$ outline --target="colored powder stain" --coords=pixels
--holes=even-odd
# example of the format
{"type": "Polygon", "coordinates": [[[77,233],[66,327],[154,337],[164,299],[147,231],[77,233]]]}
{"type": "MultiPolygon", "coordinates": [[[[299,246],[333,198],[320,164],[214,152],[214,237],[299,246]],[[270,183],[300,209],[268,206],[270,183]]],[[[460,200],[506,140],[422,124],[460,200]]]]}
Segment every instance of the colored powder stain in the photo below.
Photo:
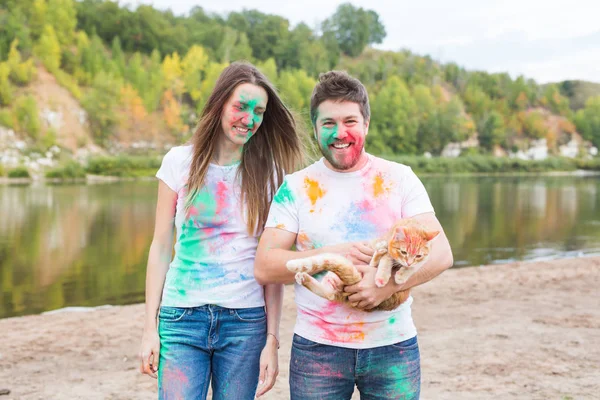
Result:
{"type": "Polygon", "coordinates": [[[314,212],[314,207],[319,199],[323,197],[326,191],[322,189],[318,181],[314,181],[307,177],[305,177],[304,182],[306,193],[311,202],[313,208],[311,208],[310,213],[314,212]]]}
{"type": "Polygon", "coordinates": [[[334,302],[328,302],[327,306],[321,311],[314,314],[309,314],[301,310],[299,311],[313,318],[315,327],[321,331],[321,336],[323,339],[335,342],[345,342],[354,343],[364,341],[365,337],[364,328],[364,322],[340,325],[327,322],[329,320],[335,319],[335,313],[344,305],[334,302]]]}
{"type": "Polygon", "coordinates": [[[302,231],[300,231],[297,237],[296,246],[298,250],[303,251],[321,248],[322,246],[321,244],[315,243],[310,239],[306,232],[302,231]]]}
{"type": "Polygon", "coordinates": [[[377,198],[380,196],[389,192],[389,188],[385,183],[385,181],[382,175],[383,174],[378,174],[374,177],[373,184],[373,193],[375,198],[377,198]]]}
{"type": "Polygon", "coordinates": [[[332,127],[323,127],[321,128],[320,137],[320,142],[322,149],[327,150],[329,153],[329,144],[334,141],[337,136],[338,130],[338,126],[336,125],[332,127]]]}
{"type": "Polygon", "coordinates": [[[416,390],[414,384],[411,380],[407,370],[406,366],[399,366],[395,365],[389,367],[389,375],[391,375],[393,380],[397,382],[394,389],[394,393],[402,395],[404,397],[410,397],[414,396],[416,390]]]}
{"type": "Polygon", "coordinates": [[[406,250],[409,254],[414,255],[418,254],[422,250],[426,243],[425,239],[421,236],[417,230],[413,228],[403,228],[404,238],[404,242],[406,246],[406,250]]]}
{"type": "Polygon", "coordinates": [[[387,321],[391,324],[394,324],[396,322],[396,318],[397,317],[393,316],[387,321]]]}
{"type": "Polygon", "coordinates": [[[284,180],[283,184],[281,186],[274,197],[273,201],[278,204],[290,203],[294,202],[294,194],[292,190],[290,188],[287,180],[284,180]]]}
{"type": "Polygon", "coordinates": [[[189,380],[184,372],[177,368],[173,368],[168,365],[163,367],[159,364],[160,371],[159,372],[159,383],[160,387],[159,389],[162,398],[184,398],[186,388],[189,384],[189,380]]]}
{"type": "Polygon", "coordinates": [[[226,209],[227,205],[227,193],[229,189],[225,182],[217,182],[216,201],[216,206],[215,215],[219,215],[226,209]]]}
{"type": "Polygon", "coordinates": [[[276,227],[278,229],[285,229],[285,225],[280,223],[281,224],[277,224],[276,227]]]}
{"type": "Polygon", "coordinates": [[[337,217],[337,222],[332,228],[333,231],[340,232],[343,236],[343,241],[355,241],[368,240],[378,236],[378,224],[370,219],[372,213],[370,208],[364,206],[371,204],[366,200],[359,203],[351,203],[348,208],[342,211],[337,217]]]}

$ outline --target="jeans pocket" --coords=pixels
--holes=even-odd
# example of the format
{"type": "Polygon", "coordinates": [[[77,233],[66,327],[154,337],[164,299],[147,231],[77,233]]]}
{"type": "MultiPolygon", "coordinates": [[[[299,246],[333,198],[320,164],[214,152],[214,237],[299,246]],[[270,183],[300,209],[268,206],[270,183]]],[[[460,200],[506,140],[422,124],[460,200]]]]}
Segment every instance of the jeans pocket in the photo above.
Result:
{"type": "Polygon", "coordinates": [[[169,322],[176,322],[182,319],[185,315],[188,309],[187,308],[173,307],[165,306],[161,306],[159,310],[159,315],[158,317],[160,321],[169,322]]]}
{"type": "Polygon", "coordinates": [[[247,308],[233,309],[236,318],[242,322],[264,322],[266,319],[266,313],[264,307],[253,307],[251,308],[247,308]]]}
{"type": "Polygon", "coordinates": [[[418,343],[416,335],[415,337],[393,344],[391,346],[397,349],[408,351],[410,350],[414,350],[418,349],[418,343]]]}
{"type": "Polygon", "coordinates": [[[305,349],[307,350],[316,348],[320,346],[322,346],[322,344],[315,342],[314,342],[299,335],[295,334],[294,334],[292,343],[293,347],[295,347],[299,349],[305,349]]]}

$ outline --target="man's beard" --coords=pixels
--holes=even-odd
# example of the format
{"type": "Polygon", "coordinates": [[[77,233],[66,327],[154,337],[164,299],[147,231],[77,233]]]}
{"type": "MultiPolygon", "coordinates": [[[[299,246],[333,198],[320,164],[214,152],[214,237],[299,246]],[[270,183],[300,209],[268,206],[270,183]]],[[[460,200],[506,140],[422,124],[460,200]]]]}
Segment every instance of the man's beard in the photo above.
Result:
{"type": "Polygon", "coordinates": [[[352,152],[342,159],[336,159],[329,146],[324,146],[319,142],[319,147],[325,159],[337,170],[342,170],[340,171],[351,169],[358,164],[364,151],[364,142],[359,145],[355,142],[352,146],[352,152]]]}

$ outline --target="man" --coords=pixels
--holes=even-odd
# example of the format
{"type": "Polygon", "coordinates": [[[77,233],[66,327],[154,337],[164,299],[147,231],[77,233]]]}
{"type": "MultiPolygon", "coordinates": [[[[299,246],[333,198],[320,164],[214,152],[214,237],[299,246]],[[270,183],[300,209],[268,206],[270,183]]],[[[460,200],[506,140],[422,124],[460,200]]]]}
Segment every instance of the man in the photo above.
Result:
{"type": "Polygon", "coordinates": [[[350,399],[356,385],[361,393],[361,399],[418,399],[420,391],[420,359],[415,327],[411,315],[412,296],[395,310],[367,312],[395,293],[425,283],[451,266],[453,262],[450,246],[436,217],[423,185],[409,167],[372,156],[363,151],[370,120],[370,111],[367,92],[362,83],[344,72],[331,71],[320,76],[311,98],[311,117],[316,137],[324,158],[302,170],[287,176],[274,199],[266,226],[258,247],[255,265],[255,275],[260,284],[293,282],[295,275],[284,266],[288,260],[324,253],[338,253],[350,258],[364,276],[360,283],[344,288],[350,295],[349,300],[363,310],[357,310],[345,304],[325,300],[299,285],[295,286],[298,311],[290,365],[291,400],[329,399],[333,400],[350,399]],[[397,220],[411,217],[420,221],[427,229],[442,231],[433,242],[428,261],[401,286],[392,279],[383,289],[375,286],[375,269],[367,266],[374,251],[366,245],[366,241],[376,238],[388,231],[397,220]],[[294,244],[297,251],[290,250],[294,244]]]}

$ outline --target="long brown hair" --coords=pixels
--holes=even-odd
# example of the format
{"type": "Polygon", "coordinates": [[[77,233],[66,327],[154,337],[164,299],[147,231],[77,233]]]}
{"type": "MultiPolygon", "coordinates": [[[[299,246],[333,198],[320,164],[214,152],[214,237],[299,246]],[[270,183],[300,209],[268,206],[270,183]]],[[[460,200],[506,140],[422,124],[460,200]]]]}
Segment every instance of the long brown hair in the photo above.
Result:
{"type": "Polygon", "coordinates": [[[263,88],[267,93],[268,99],[263,121],[256,133],[244,144],[238,174],[241,174],[242,205],[247,204],[247,226],[249,234],[256,233],[257,228],[262,229],[267,219],[270,203],[274,194],[282,183],[284,175],[295,171],[304,162],[304,153],[300,136],[297,131],[295,121],[291,113],[279,97],[274,87],[256,67],[246,62],[234,62],[223,70],[216,82],[215,86],[203,109],[198,126],[191,140],[193,147],[193,154],[188,181],[188,196],[186,200],[186,210],[191,205],[195,196],[202,189],[208,169],[219,139],[222,134],[221,118],[224,106],[239,84],[250,83],[263,88]]]}

